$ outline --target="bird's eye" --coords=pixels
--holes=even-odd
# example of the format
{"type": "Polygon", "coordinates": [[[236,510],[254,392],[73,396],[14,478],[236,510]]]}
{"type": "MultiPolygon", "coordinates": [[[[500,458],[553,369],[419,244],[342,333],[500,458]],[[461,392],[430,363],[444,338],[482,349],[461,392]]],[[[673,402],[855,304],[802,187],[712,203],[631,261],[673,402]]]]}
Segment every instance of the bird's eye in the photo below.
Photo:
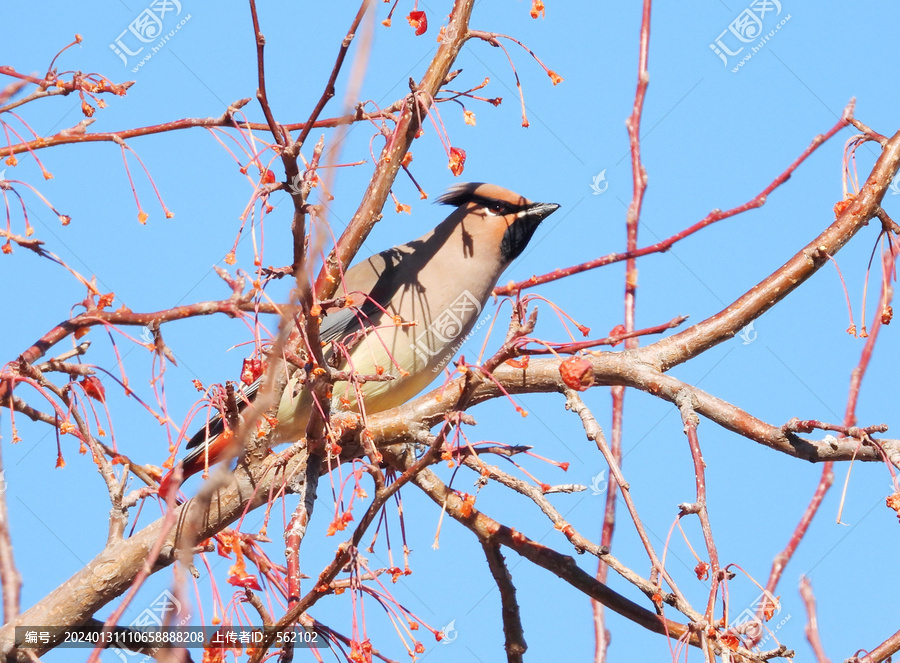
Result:
{"type": "Polygon", "coordinates": [[[492,215],[500,215],[505,214],[507,210],[505,204],[501,202],[497,201],[493,201],[487,206],[488,212],[492,215]]]}

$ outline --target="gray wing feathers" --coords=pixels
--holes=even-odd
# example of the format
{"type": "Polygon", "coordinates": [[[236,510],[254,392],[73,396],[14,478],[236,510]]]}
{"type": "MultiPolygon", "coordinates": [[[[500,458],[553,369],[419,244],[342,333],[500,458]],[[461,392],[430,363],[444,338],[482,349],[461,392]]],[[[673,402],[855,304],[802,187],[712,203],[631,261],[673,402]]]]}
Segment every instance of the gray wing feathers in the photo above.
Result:
{"type": "MultiPolygon", "coordinates": [[[[326,344],[343,338],[362,328],[361,318],[365,320],[365,314],[356,308],[349,306],[327,314],[320,327],[320,340],[326,344]]],[[[378,254],[346,271],[343,289],[344,293],[369,292],[377,280],[379,272],[383,269],[384,259],[378,254]]],[[[208,425],[195,432],[185,447],[202,453],[202,444],[222,433],[224,426],[220,416],[216,415],[209,419],[208,425]]],[[[258,379],[237,394],[239,410],[243,410],[247,403],[252,401],[262,381],[258,379]]],[[[184,460],[186,461],[196,454],[190,453],[184,460]]]]}

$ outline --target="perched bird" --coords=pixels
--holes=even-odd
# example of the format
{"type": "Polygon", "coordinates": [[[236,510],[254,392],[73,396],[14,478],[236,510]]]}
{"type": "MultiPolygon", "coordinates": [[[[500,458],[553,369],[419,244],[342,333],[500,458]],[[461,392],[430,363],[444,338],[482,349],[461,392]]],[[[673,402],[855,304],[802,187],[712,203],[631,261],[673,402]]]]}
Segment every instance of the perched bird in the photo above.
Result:
{"type": "MultiPolygon", "coordinates": [[[[345,273],[339,292],[350,304],[324,317],[319,332],[327,359],[335,350],[333,343],[355,335],[337,368],[361,375],[387,374],[395,378],[387,381],[369,381],[358,384],[366,413],[375,413],[403,404],[424,389],[455,354],[477,322],[492,291],[504,270],[526,247],[541,221],[559,208],[558,204],[533,202],[500,186],[482,183],[455,185],[437,201],[457,208],[433,230],[411,242],[382,251],[353,266],[345,273]]],[[[287,386],[278,409],[274,443],[293,441],[304,437],[313,399],[294,377],[287,386]]],[[[190,451],[182,461],[184,478],[215,461],[223,445],[219,436],[225,426],[217,416],[186,444],[190,451]]],[[[355,385],[340,381],[334,384],[332,410],[360,410],[355,385]]],[[[251,401],[258,387],[259,380],[243,393],[244,402],[251,401]]],[[[160,494],[165,494],[171,479],[171,471],[161,481],[160,494]]]]}

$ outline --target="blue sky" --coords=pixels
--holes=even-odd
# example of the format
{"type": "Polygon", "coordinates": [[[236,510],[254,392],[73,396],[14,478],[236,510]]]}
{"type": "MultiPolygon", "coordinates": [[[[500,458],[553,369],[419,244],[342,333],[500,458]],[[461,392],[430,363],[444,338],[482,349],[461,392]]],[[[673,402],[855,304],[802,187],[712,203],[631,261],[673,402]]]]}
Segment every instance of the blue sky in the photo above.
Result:
{"type": "MultiPolygon", "coordinates": [[[[781,2],[779,14],[765,18],[765,31],[784,25],[735,73],[709,47],[750,4],[729,2],[657,3],[651,20],[650,83],[642,125],[643,159],[650,179],[638,238],[641,245],[669,236],[718,208],[730,208],[754,197],[812,141],[834,125],[851,96],[859,119],[887,136],[897,131],[898,94],[885,71],[900,11],[895,3],[781,2]]],[[[632,109],[641,10],[636,3],[546,0],[547,18],[532,20],[525,0],[477,3],[471,27],[514,35],[566,80],[556,87],[524,50],[508,44],[523,86],[531,127],[522,129],[514,78],[503,52],[473,39],[458,59],[457,90],[491,79],[484,96],[504,98],[500,107],[471,101],[477,126],[464,125],[462,110],[452,102],[438,107],[452,143],[468,152],[463,181],[493,181],[533,199],[561,204],[502,280],[517,280],[621,250],[632,179],[624,121],[632,109]],[[596,195],[590,184],[602,172],[609,187],[596,195]]],[[[226,152],[202,129],[131,140],[175,216],[166,220],[139,165],[128,162],[149,221],[141,226],[117,146],[108,143],[67,146],[38,153],[55,178],[45,182],[29,157],[5,175],[34,185],[73,221],[65,228],[30,193],[24,193],[36,238],[135,312],[224,297],[229,292],[213,271],[230,249],[252,187],[226,152]]],[[[191,117],[219,116],[229,103],[256,94],[256,59],[249,13],[245,3],[196,4],[183,0],[177,33],[134,74],[109,47],[147,5],[137,2],[9,4],[0,27],[1,61],[21,72],[40,72],[77,31],[85,40],[58,60],[59,69],[102,73],[113,81],[136,80],[125,98],[109,98],[89,131],[109,131],[191,117]]],[[[845,129],[810,158],[760,209],[724,221],[639,264],[638,327],[655,325],[685,313],[695,322],[715,313],[785,262],[833,219],[832,207],[841,197],[841,154],[853,131],[845,129]]],[[[828,266],[753,325],[756,336],[732,339],[672,373],[778,426],[792,417],[838,422],[843,418],[848,380],[864,343],[846,334],[847,311],[836,271],[828,266]]],[[[782,580],[778,638],[809,660],[797,580],[806,573],[816,591],[823,644],[833,660],[876,645],[897,629],[896,584],[869,552],[896,549],[897,517],[883,506],[890,479],[884,466],[854,465],[841,524],[835,521],[846,464],[782,580]]],[[[13,539],[26,608],[78,570],[103,547],[109,500],[92,463],[64,439],[67,468],[56,470],[53,432],[18,417],[20,443],[13,446],[7,412],[0,429],[13,539]]],[[[774,555],[784,547],[818,481],[822,468],[783,456],[705,422],[699,426],[709,485],[710,515],[722,563],[736,563],[764,584],[774,555]]],[[[431,548],[440,512],[415,489],[403,492],[414,574],[391,587],[399,601],[438,629],[454,622],[457,638],[445,647],[425,639],[428,661],[494,661],[503,657],[499,598],[477,543],[467,530],[445,519],[438,551],[431,548]]],[[[302,122],[319,97],[357,5],[353,3],[295,3],[261,7],[271,105],[279,122],[302,122]]],[[[676,408],[642,393],[627,394],[624,471],[645,524],[659,551],[681,503],[695,499],[691,461],[676,408]]],[[[524,420],[503,400],[478,406],[470,439],[533,445],[540,455],[571,463],[568,473],[533,459],[523,464],[545,483],[590,483],[606,466],[558,394],[517,398],[530,414],[524,420]]],[[[594,643],[588,599],[510,553],[506,557],[516,583],[531,660],[589,660],[594,643]]],[[[0,299],[9,316],[0,339],[0,358],[9,362],[61,319],[84,297],[84,289],[57,266],[20,249],[0,259],[4,287],[0,299]]],[[[166,396],[173,419],[180,422],[197,398],[191,379],[208,384],[236,378],[250,333],[240,321],[208,318],[166,325],[163,333],[179,362],[166,375],[166,396]]],[[[413,3],[403,0],[389,29],[379,25],[389,6],[377,2],[374,43],[360,97],[385,107],[408,92],[408,78],[420,79],[436,47],[435,36],[450,3],[420,2],[431,26],[418,38],[403,19],[413,3]]],[[[546,285],[537,290],[602,337],[622,319],[623,267],[616,265],[546,285]]],[[[896,423],[896,329],[886,327],[870,367],[858,409],[859,424],[896,423]]],[[[368,254],[421,235],[444,216],[401,175],[393,191],[413,212],[397,215],[390,204],[362,250],[368,254]]],[[[166,454],[166,432],[132,400],[125,400],[108,384],[118,444],[136,460],[159,463],[166,454]]],[[[477,507],[565,554],[573,551],[533,504],[494,484],[479,493],[477,507]]],[[[413,173],[432,199],[455,181],[431,123],[414,146],[413,173]]],[[[631,660],[637,644],[644,660],[667,660],[666,640],[612,615],[610,661],[631,660]]],[[[51,135],[82,120],[78,99],[60,96],[16,110],[39,135],[51,135]]],[[[372,170],[369,164],[340,170],[327,216],[336,233],[349,221],[372,170]]],[[[872,224],[837,256],[858,317],[865,269],[878,229],[872,224]]],[[[583,535],[598,539],[604,499],[589,491],[552,497],[552,501],[583,535]]],[[[327,562],[338,540],[322,538],[333,505],[324,489],[302,553],[303,571],[313,575],[327,562]]],[[[279,193],[265,227],[265,265],[290,262],[290,202],[279,193]]],[[[682,539],[672,538],[668,567],[692,601],[705,605],[706,586],[691,574],[695,563],[682,539]]],[[[132,388],[152,403],[149,353],[118,338],[132,388]]],[[[650,566],[625,512],[621,512],[612,551],[642,575],[650,566]]],[[[405,654],[377,608],[368,604],[369,636],[387,655],[403,661],[405,654]]],[[[341,151],[341,162],[366,160],[374,126],[354,125],[341,151]]],[[[350,604],[345,597],[322,600],[314,615],[349,634],[350,604]]],[[[107,335],[95,328],[89,361],[113,369],[116,360],[107,335]]],[[[602,425],[609,425],[609,389],[597,388],[584,395],[602,425]]],[[[759,590],[740,576],[730,584],[732,607],[750,605],[759,590]]],[[[538,332],[547,340],[563,340],[563,329],[543,304],[538,332]]],[[[340,113],[350,61],[324,116],[340,113]]],[[[870,143],[857,152],[863,178],[878,154],[870,143]]],[[[164,571],[140,594],[149,602],[171,579],[164,571]]],[[[252,250],[244,234],[236,266],[252,270],[252,250]]],[[[650,608],[640,593],[613,576],[610,586],[650,608]]],[[[470,358],[484,343],[484,329],[462,350],[470,358]]],[[[695,549],[703,549],[698,525],[685,526],[695,549]]],[[[148,502],[138,524],[151,523],[159,508],[148,502]]],[[[474,476],[460,473],[454,486],[470,492],[474,476]]],[[[254,121],[262,117],[254,100],[244,109],[254,121]]],[[[597,561],[584,555],[577,562],[593,573],[597,561]]],[[[892,189],[883,206],[898,216],[892,189]]],[[[387,559],[380,548],[369,558],[378,566],[387,559]]],[[[488,347],[497,348],[504,331],[498,327],[488,347]]],[[[244,529],[258,528],[261,515],[253,514],[244,529]]],[[[66,652],[55,652],[46,661],[68,660],[66,652]]]]}

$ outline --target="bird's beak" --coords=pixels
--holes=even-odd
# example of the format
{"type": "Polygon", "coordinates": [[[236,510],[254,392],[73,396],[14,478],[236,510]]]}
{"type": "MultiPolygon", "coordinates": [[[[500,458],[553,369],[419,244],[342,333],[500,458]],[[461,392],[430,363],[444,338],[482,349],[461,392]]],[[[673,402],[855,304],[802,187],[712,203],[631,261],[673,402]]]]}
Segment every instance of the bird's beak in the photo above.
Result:
{"type": "Polygon", "coordinates": [[[551,203],[535,203],[519,213],[521,215],[506,229],[501,242],[501,254],[504,262],[508,263],[515,259],[523,252],[540,223],[547,217],[559,208],[559,204],[551,203]]]}

